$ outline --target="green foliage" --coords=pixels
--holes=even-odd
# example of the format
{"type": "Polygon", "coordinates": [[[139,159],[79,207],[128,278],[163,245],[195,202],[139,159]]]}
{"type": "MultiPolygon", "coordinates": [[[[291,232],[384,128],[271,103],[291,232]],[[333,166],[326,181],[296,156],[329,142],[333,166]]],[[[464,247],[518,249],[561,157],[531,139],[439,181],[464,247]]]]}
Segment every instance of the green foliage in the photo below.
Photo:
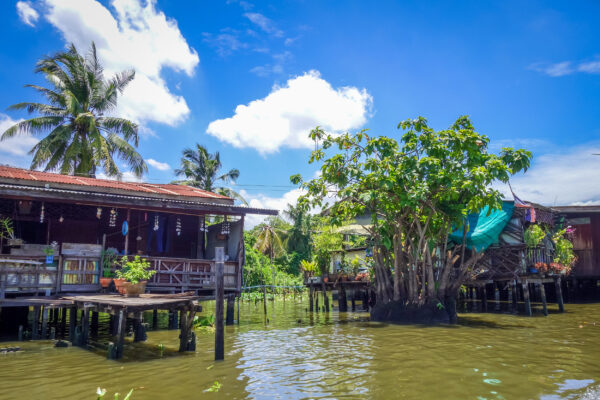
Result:
{"type": "Polygon", "coordinates": [[[8,217],[0,216],[0,238],[3,239],[14,239],[14,230],[13,223],[12,219],[8,217]]]}
{"type": "Polygon", "coordinates": [[[546,233],[540,225],[536,224],[531,224],[524,232],[524,242],[528,248],[533,248],[537,247],[541,244],[543,239],[546,237],[546,233]]]}
{"type": "Polygon", "coordinates": [[[51,256],[55,254],[55,251],[53,247],[49,246],[43,249],[44,254],[47,256],[51,256]]]}
{"type": "Polygon", "coordinates": [[[125,279],[132,284],[136,284],[142,281],[150,279],[157,271],[149,270],[151,264],[146,259],[142,259],[140,256],[136,255],[133,259],[129,259],[127,256],[123,256],[120,261],[121,269],[117,270],[115,274],[118,279],[125,279]]]}
{"type": "Polygon", "coordinates": [[[225,173],[221,173],[222,165],[219,152],[210,154],[206,148],[200,144],[196,144],[196,148],[187,148],[182,151],[182,156],[180,161],[181,167],[175,170],[175,175],[184,177],[184,180],[174,182],[195,187],[208,191],[215,192],[236,199],[247,205],[246,201],[241,195],[230,188],[222,186],[217,186],[218,182],[227,183],[235,182],[239,176],[240,173],[238,169],[232,169],[225,173]]]}
{"type": "MultiPolygon", "coordinates": [[[[320,176],[304,183],[298,174],[290,178],[293,183],[301,183],[307,194],[300,197],[298,206],[302,208],[323,207],[334,193],[337,200],[328,210],[330,226],[337,226],[368,213],[371,213],[371,225],[368,229],[374,246],[374,261],[378,300],[385,302],[405,296],[407,301],[421,303],[456,294],[462,282],[467,278],[470,269],[479,255],[468,253],[461,257],[463,244],[447,249],[447,236],[456,226],[460,226],[469,212],[477,212],[485,206],[495,209],[501,208],[502,194],[491,185],[495,182],[507,182],[511,175],[528,169],[531,155],[528,151],[503,148],[498,155],[488,152],[489,137],[476,132],[469,118],[463,115],[448,129],[437,131],[429,127],[424,117],[402,121],[397,127],[403,131],[399,140],[384,136],[370,136],[365,129],[354,134],[330,135],[317,126],[309,135],[321,147],[312,152],[309,163],[321,163],[320,176]],[[394,268],[398,284],[394,284],[391,272],[394,268]],[[460,258],[459,264],[453,262],[454,257],[460,258]],[[434,273],[438,267],[444,270],[434,273]],[[449,273],[458,264],[457,270],[449,273]]],[[[314,237],[316,261],[322,266],[327,265],[326,250],[319,254],[319,248],[332,250],[342,243],[331,231],[323,230],[322,238],[314,237]]]]}
{"type": "Polygon", "coordinates": [[[194,319],[193,324],[195,328],[206,327],[214,327],[215,325],[215,318],[214,314],[209,315],[211,316],[195,316],[194,319]]]}
{"type": "Polygon", "coordinates": [[[103,250],[101,254],[102,262],[103,277],[108,278],[113,277],[112,268],[115,263],[117,259],[118,254],[115,249],[109,248],[110,249],[103,250]]]}
{"type": "Polygon", "coordinates": [[[302,260],[300,264],[301,269],[306,276],[313,276],[320,275],[320,270],[317,265],[318,264],[314,261],[302,260]]]}
{"type": "Polygon", "coordinates": [[[336,232],[332,221],[327,218],[320,221],[316,228],[319,231],[313,235],[313,244],[314,248],[313,251],[315,260],[321,272],[324,273],[328,271],[331,262],[332,252],[342,250],[344,242],[343,241],[343,235],[336,232]]]}
{"type": "MultiPolygon", "coordinates": [[[[96,392],[97,396],[97,400],[103,400],[105,395],[106,395],[106,389],[98,387],[96,392]]],[[[124,398],[123,400],[130,400],[134,389],[131,389],[128,393],[124,398]]],[[[113,399],[115,400],[119,400],[120,393],[115,393],[113,399]]]]}
{"type": "Polygon", "coordinates": [[[34,85],[25,85],[35,90],[44,97],[48,104],[24,102],[12,105],[9,109],[16,110],[27,110],[30,114],[37,113],[37,117],[22,121],[7,129],[1,136],[0,140],[6,140],[19,135],[46,135],[30,151],[33,156],[30,169],[58,170],[63,174],[94,176],[100,167],[107,176],[120,178],[122,174],[114,157],[121,159],[138,178],[148,171],[144,160],[135,149],[139,143],[138,126],[131,121],[110,115],[115,112],[118,97],[135,76],[135,72],[131,70],[118,73],[108,80],[104,79],[103,70],[97,57],[96,48],[93,42],[89,51],[85,57],[79,54],[73,44],[65,51],[43,58],[37,62],[35,71],[44,75],[51,88],[34,85]]]}
{"type": "Polygon", "coordinates": [[[577,258],[573,250],[573,244],[566,236],[566,229],[562,229],[554,233],[552,239],[555,247],[554,252],[554,262],[566,267],[572,267],[575,262],[576,262],[577,258]]]}
{"type": "Polygon", "coordinates": [[[217,381],[216,381],[212,384],[213,385],[204,391],[207,392],[217,392],[221,389],[222,385],[222,384],[217,381]]]}

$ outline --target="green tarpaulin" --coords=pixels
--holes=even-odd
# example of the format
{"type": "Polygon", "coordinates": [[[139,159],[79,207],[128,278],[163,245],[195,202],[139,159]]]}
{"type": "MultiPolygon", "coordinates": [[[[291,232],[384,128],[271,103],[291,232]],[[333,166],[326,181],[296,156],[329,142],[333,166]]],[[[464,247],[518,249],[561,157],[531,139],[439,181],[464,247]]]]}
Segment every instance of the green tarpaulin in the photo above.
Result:
{"type": "MultiPolygon", "coordinates": [[[[494,210],[490,212],[489,207],[485,207],[478,213],[474,213],[467,216],[467,225],[469,229],[466,236],[466,240],[467,248],[482,251],[493,244],[498,243],[499,236],[513,215],[514,205],[514,201],[504,201],[501,210],[494,210]]],[[[463,231],[462,226],[450,235],[450,240],[458,244],[462,243],[463,231]]]]}

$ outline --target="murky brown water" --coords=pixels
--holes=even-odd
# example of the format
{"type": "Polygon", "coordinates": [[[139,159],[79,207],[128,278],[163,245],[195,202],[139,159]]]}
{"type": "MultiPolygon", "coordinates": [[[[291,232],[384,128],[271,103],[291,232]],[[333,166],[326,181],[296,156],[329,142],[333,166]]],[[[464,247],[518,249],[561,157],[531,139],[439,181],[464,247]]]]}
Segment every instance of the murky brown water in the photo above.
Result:
{"type": "MultiPolygon", "coordinates": [[[[135,388],[133,399],[189,399],[193,398],[274,399],[340,398],[357,399],[561,399],[600,399],[600,304],[581,305],[567,304],[567,313],[529,318],[504,314],[460,314],[460,325],[448,327],[397,326],[368,322],[368,314],[354,313],[340,314],[336,311],[310,315],[305,310],[307,302],[295,304],[289,300],[269,303],[269,323],[265,326],[261,303],[242,303],[241,325],[226,328],[226,361],[213,362],[214,335],[210,332],[198,332],[197,353],[182,355],[173,352],[178,348],[178,331],[149,331],[147,343],[126,346],[124,361],[107,361],[102,354],[75,348],[54,348],[51,342],[21,342],[22,353],[0,355],[0,399],[94,399],[97,386],[107,388],[110,394],[135,388]],[[219,393],[205,392],[216,380],[222,385],[219,393]],[[157,346],[161,342],[168,349],[161,359],[157,346]]],[[[0,346],[18,344],[7,342],[0,346]]]]}

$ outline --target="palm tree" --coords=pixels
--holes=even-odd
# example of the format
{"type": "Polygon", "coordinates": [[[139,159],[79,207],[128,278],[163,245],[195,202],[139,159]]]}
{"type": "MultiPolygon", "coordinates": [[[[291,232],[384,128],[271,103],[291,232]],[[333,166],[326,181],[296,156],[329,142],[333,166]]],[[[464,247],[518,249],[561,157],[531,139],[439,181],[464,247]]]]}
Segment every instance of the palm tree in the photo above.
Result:
{"type": "Polygon", "coordinates": [[[184,180],[174,181],[177,183],[191,186],[230,197],[241,201],[242,203],[247,204],[246,200],[238,193],[230,188],[216,185],[220,182],[226,183],[233,182],[238,178],[240,173],[238,169],[232,169],[222,175],[220,172],[222,165],[219,152],[210,154],[206,148],[200,144],[196,144],[196,148],[187,148],[182,151],[181,164],[181,168],[175,170],[175,175],[185,177],[184,180]]]}
{"type": "Polygon", "coordinates": [[[278,222],[276,218],[271,218],[268,222],[261,227],[254,247],[262,253],[269,256],[272,275],[273,285],[276,285],[273,264],[273,256],[284,253],[284,248],[282,240],[278,233],[279,229],[274,225],[278,222]]]}
{"type": "Polygon", "coordinates": [[[132,80],[135,74],[133,70],[122,71],[107,81],[103,75],[103,69],[98,59],[95,45],[93,42],[89,52],[85,57],[79,54],[73,44],[66,51],[42,58],[37,62],[35,72],[43,74],[52,88],[35,85],[25,85],[36,90],[47,100],[48,104],[27,102],[12,105],[8,109],[17,110],[26,109],[30,114],[38,112],[39,116],[17,123],[2,134],[0,141],[20,135],[41,135],[49,133],[28,152],[33,155],[31,169],[57,170],[64,174],[82,175],[95,177],[97,169],[101,168],[110,177],[120,177],[121,173],[114,158],[116,156],[125,162],[138,177],[148,170],[143,158],[135,150],[139,143],[138,128],[136,124],[126,119],[107,115],[116,109],[118,96],[132,80]]]}

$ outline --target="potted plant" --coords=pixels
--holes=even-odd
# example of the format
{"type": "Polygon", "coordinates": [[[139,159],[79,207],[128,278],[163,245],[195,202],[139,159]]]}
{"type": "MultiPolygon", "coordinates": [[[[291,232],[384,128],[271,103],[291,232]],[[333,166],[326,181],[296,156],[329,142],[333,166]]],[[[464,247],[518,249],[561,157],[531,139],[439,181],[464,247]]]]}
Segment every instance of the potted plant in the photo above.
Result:
{"type": "Polygon", "coordinates": [[[147,281],[157,272],[153,270],[149,270],[150,264],[146,259],[142,259],[138,254],[131,260],[126,256],[122,257],[121,262],[122,268],[116,271],[116,278],[123,279],[127,282],[122,283],[120,287],[119,292],[127,297],[137,297],[145,291],[147,281]]]}
{"type": "Polygon", "coordinates": [[[0,237],[2,241],[6,240],[8,246],[19,246],[23,244],[23,239],[16,239],[14,235],[14,231],[13,222],[11,218],[7,217],[0,217],[0,237]]]}
{"type": "Polygon", "coordinates": [[[115,249],[110,248],[103,251],[101,255],[102,259],[102,271],[103,273],[100,279],[100,283],[102,288],[108,288],[113,280],[112,266],[113,266],[115,261],[117,257],[117,253],[115,249]]]}

